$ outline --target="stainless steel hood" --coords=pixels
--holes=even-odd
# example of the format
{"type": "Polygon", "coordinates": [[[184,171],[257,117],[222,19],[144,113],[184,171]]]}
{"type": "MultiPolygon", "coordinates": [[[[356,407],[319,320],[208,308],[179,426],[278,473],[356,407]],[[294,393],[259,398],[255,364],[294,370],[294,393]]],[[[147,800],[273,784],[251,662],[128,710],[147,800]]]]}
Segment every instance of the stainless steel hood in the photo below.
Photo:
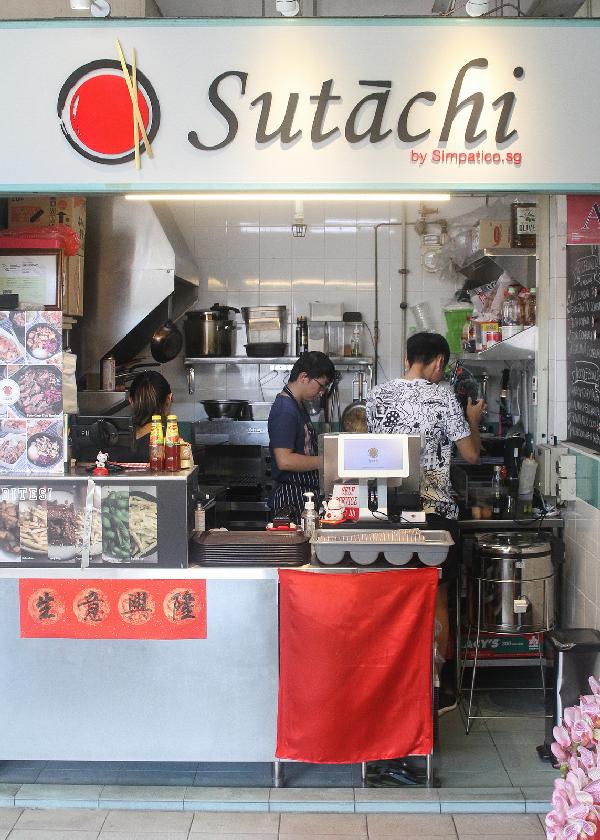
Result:
{"type": "Polygon", "coordinates": [[[166,319],[166,308],[164,302],[173,292],[173,307],[175,314],[196,297],[199,280],[199,269],[168,207],[164,205],[155,207],[149,203],[126,201],[122,196],[108,197],[89,197],[87,206],[85,327],[82,338],[82,373],[97,373],[101,359],[112,351],[144,321],[148,324],[125,354],[136,353],[147,344],[154,325],[166,319]]]}

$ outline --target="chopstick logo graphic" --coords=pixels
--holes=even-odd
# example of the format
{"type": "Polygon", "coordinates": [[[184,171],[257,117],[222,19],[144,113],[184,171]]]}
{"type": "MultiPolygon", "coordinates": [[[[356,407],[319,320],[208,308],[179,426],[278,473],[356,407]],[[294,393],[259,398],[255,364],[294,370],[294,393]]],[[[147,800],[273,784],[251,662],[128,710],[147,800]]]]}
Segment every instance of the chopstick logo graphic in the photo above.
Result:
{"type": "Polygon", "coordinates": [[[131,64],[127,63],[121,44],[116,41],[118,59],[100,59],[81,66],[70,75],[61,88],[57,103],[60,128],[71,147],[86,159],[95,163],[113,165],[134,161],[137,170],[141,168],[141,155],[146,153],[149,158],[154,158],[152,144],[159,128],[161,115],[158,97],[149,79],[138,69],[135,48],[132,52],[131,64]]]}

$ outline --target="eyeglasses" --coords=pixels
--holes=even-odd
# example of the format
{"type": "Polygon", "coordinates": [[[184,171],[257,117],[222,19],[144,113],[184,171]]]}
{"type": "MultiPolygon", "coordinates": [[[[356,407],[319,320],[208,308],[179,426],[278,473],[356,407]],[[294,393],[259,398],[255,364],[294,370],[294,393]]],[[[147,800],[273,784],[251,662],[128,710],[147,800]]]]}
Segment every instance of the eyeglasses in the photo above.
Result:
{"type": "Polygon", "coordinates": [[[318,393],[323,394],[328,394],[331,389],[333,383],[329,383],[325,384],[321,383],[318,379],[311,377],[310,380],[315,382],[319,385],[319,389],[318,393]]]}

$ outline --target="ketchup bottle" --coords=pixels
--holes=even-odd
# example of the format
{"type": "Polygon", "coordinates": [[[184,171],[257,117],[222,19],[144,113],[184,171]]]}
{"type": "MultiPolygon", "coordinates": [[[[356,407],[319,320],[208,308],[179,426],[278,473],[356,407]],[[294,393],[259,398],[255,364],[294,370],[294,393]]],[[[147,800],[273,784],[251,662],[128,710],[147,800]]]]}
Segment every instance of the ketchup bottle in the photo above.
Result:
{"type": "Polygon", "coordinates": [[[164,470],[165,454],[165,448],[162,424],[162,420],[160,415],[153,415],[150,433],[150,469],[155,472],[164,470]]]}
{"type": "Polygon", "coordinates": [[[180,456],[179,435],[177,419],[176,415],[172,414],[167,416],[167,422],[165,442],[165,454],[164,469],[170,471],[178,471],[180,468],[180,456]]]}

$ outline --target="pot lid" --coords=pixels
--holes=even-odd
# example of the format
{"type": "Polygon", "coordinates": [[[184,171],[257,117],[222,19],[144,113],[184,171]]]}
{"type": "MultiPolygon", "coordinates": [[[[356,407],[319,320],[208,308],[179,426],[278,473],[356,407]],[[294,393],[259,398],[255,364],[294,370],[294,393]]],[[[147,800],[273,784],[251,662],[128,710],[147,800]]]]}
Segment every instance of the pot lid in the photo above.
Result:
{"type": "Polygon", "coordinates": [[[546,539],[534,533],[514,532],[506,533],[485,533],[477,535],[476,542],[479,551],[489,554],[491,553],[503,556],[520,556],[534,554],[546,553],[551,551],[551,545],[546,539]]]}

